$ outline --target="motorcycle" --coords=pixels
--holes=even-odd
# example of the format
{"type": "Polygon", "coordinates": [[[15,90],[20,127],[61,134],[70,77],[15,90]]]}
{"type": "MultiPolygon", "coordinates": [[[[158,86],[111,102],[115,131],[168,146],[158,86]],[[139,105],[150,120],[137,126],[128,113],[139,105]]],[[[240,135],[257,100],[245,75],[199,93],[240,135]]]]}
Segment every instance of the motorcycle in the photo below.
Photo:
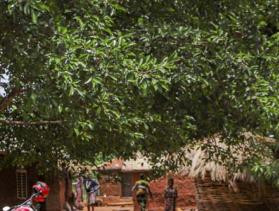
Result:
{"type": "Polygon", "coordinates": [[[31,197],[21,204],[13,207],[9,207],[7,206],[2,209],[2,211],[39,211],[40,209],[40,204],[45,202],[46,199],[49,193],[49,187],[46,183],[39,181],[38,181],[32,186],[33,192],[33,193],[31,196],[31,197]]]}
{"type": "Polygon", "coordinates": [[[39,211],[38,205],[37,207],[33,202],[33,199],[37,196],[41,194],[42,193],[38,192],[33,194],[32,193],[31,197],[21,204],[19,205],[15,205],[17,206],[11,207],[7,206],[3,207],[2,211],[39,211]]]}

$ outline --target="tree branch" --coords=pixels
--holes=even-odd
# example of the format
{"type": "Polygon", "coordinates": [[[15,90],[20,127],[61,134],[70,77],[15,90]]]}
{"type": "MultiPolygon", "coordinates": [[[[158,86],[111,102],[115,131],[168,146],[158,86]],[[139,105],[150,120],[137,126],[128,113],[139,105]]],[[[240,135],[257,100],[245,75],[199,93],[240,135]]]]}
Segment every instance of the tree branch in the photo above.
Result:
{"type": "Polygon", "coordinates": [[[9,106],[13,99],[15,97],[19,95],[25,91],[23,90],[18,88],[14,88],[6,97],[1,100],[0,105],[0,112],[2,112],[9,106]]]}
{"type": "Polygon", "coordinates": [[[23,121],[7,120],[0,120],[0,124],[13,125],[21,125],[25,126],[34,125],[38,125],[55,124],[61,124],[66,121],[59,120],[55,120],[43,121],[44,120],[40,121],[35,121],[27,122],[23,121]]]}

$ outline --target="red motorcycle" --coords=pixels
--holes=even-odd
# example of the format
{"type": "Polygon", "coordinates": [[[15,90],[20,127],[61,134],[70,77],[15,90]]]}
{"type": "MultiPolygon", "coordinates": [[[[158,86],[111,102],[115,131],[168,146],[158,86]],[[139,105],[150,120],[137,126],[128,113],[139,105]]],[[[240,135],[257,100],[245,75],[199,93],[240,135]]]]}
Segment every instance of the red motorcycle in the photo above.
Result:
{"type": "Polygon", "coordinates": [[[40,203],[46,202],[45,201],[49,192],[49,188],[47,184],[43,182],[38,182],[32,186],[34,192],[31,196],[31,197],[21,204],[13,207],[9,207],[7,206],[2,209],[4,211],[39,211],[40,209],[40,203]]]}

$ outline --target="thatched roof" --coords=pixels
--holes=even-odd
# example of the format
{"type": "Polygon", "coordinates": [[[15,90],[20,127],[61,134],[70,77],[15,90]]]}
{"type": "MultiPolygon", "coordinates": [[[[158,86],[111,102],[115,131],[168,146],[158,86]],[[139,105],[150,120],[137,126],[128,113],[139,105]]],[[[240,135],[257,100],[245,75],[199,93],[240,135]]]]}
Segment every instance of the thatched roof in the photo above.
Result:
{"type": "Polygon", "coordinates": [[[217,161],[212,161],[208,160],[208,154],[206,151],[199,149],[194,149],[196,150],[191,150],[191,153],[188,158],[191,160],[191,164],[192,165],[183,167],[181,171],[179,172],[183,175],[186,175],[192,177],[200,177],[203,179],[208,175],[210,176],[211,180],[216,181],[222,181],[227,182],[230,180],[240,180],[252,182],[254,179],[247,171],[241,172],[231,172],[225,165],[215,162],[217,161]]]}
{"type": "Polygon", "coordinates": [[[229,183],[233,187],[236,181],[255,182],[255,178],[250,174],[248,169],[242,168],[242,169],[230,167],[229,162],[235,166],[245,166],[246,162],[254,156],[256,155],[261,158],[262,162],[269,163],[272,158],[270,149],[265,145],[275,143],[275,140],[270,138],[266,138],[259,136],[255,136],[250,133],[243,133],[243,139],[239,143],[229,146],[225,144],[222,140],[220,136],[215,136],[211,138],[207,139],[201,141],[199,146],[194,148],[190,150],[185,150],[186,156],[191,162],[190,166],[185,166],[181,167],[180,174],[192,177],[198,177],[203,179],[207,176],[210,176],[211,180],[216,181],[220,181],[229,183]],[[214,159],[213,154],[208,151],[208,147],[214,148],[218,151],[219,150],[223,155],[223,162],[219,162],[222,157],[221,155],[218,159],[214,159]],[[232,155],[232,157],[226,156],[226,153],[232,155]],[[207,146],[205,151],[202,146],[207,146]]]}
{"type": "Polygon", "coordinates": [[[114,159],[108,162],[106,162],[97,167],[97,169],[95,170],[104,171],[114,171],[129,172],[142,171],[150,171],[152,168],[147,159],[141,156],[137,156],[137,158],[133,159],[126,160],[120,159],[114,159]]]}

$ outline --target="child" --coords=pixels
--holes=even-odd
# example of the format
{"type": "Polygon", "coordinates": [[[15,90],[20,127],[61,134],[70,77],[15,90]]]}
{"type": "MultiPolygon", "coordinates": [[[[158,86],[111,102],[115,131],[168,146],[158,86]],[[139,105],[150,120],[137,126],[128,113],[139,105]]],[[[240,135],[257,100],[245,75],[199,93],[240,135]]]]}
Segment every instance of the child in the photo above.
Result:
{"type": "Polygon", "coordinates": [[[177,192],[176,188],[174,188],[174,180],[171,176],[168,180],[168,185],[166,189],[165,190],[164,196],[165,200],[165,211],[174,211],[176,210],[176,206],[177,192]]]}
{"type": "Polygon", "coordinates": [[[76,199],[75,203],[78,208],[78,209],[82,209],[83,207],[83,179],[82,175],[79,175],[78,179],[77,177],[76,190],[76,199]]]}

